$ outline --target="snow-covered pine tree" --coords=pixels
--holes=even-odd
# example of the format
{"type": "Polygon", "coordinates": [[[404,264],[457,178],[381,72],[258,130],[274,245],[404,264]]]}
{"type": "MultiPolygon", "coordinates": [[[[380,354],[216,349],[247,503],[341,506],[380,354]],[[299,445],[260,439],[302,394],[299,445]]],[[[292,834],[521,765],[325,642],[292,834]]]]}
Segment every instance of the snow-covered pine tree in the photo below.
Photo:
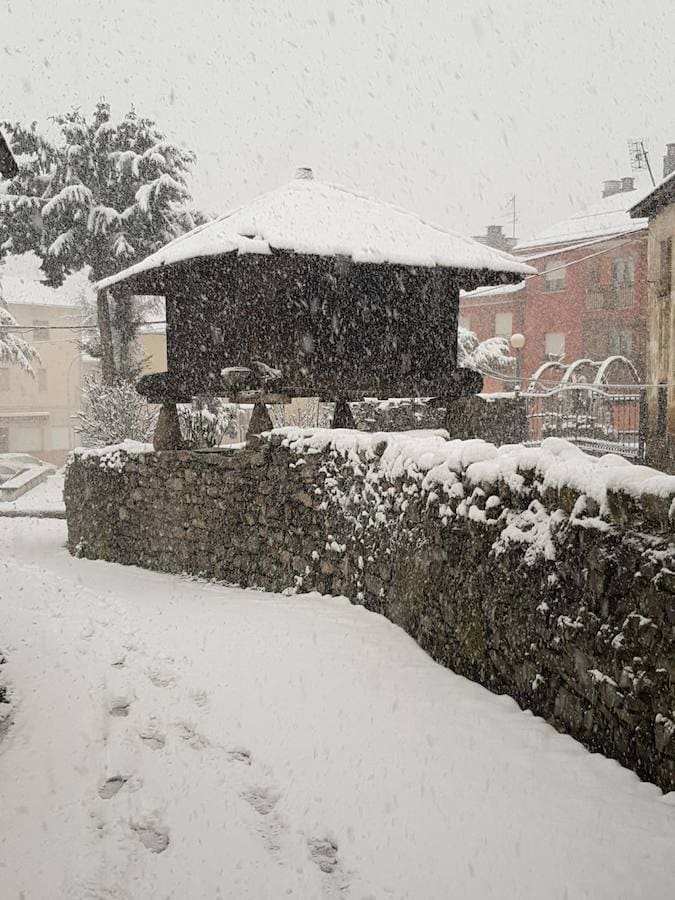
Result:
{"type": "Polygon", "coordinates": [[[22,338],[14,329],[18,329],[18,324],[14,318],[7,309],[0,305],[0,367],[17,367],[34,377],[33,362],[39,362],[39,356],[34,347],[22,338]]]}
{"type": "MultiPolygon", "coordinates": [[[[35,123],[28,129],[19,124],[2,123],[10,145],[17,158],[19,172],[0,197],[3,215],[0,219],[0,259],[5,252],[23,252],[32,248],[42,259],[49,284],[58,285],[66,274],[90,265],[92,280],[97,281],[135,263],[204,219],[191,213],[187,179],[195,154],[168,141],[152,119],[138,116],[132,108],[120,122],[112,123],[109,104],[101,100],[88,119],[78,109],[52,119],[60,135],[54,144],[39,134],[35,123]]],[[[125,336],[119,344],[123,349],[130,346],[129,336],[136,332],[132,304],[123,304],[114,311],[113,322],[125,336]]],[[[101,341],[104,347],[113,345],[102,330],[101,341]]]]}

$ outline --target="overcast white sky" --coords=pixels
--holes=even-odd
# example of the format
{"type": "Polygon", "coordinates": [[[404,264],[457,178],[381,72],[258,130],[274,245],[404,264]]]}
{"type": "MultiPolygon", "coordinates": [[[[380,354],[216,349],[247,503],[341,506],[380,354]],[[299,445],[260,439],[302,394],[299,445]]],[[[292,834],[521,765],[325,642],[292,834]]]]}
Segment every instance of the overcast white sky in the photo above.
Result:
{"type": "Polygon", "coordinates": [[[460,2],[455,0],[151,0],[0,0],[0,119],[40,120],[75,105],[87,110],[103,95],[121,116],[132,102],[140,114],[153,116],[167,135],[197,152],[193,189],[198,206],[217,214],[289,179],[298,165],[311,165],[319,177],[404,206],[463,233],[480,233],[490,221],[508,223],[507,199],[516,193],[522,237],[599,197],[601,180],[630,174],[626,139],[637,136],[648,138],[658,181],[665,141],[675,141],[675,84],[673,56],[675,5],[671,0],[507,0],[460,2]]]}

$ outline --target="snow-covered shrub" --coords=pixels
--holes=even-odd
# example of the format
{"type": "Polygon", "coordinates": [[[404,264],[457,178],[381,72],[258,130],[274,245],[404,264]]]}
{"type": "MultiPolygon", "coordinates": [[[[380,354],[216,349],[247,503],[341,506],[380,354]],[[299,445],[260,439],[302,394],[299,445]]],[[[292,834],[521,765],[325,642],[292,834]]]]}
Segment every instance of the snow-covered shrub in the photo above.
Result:
{"type": "Polygon", "coordinates": [[[497,373],[506,377],[512,376],[515,371],[515,358],[511,355],[508,341],[502,337],[492,337],[480,342],[474,332],[459,325],[458,332],[458,366],[475,370],[482,373],[491,374],[497,373]]]}
{"type": "Polygon", "coordinates": [[[217,397],[198,397],[193,400],[192,404],[178,404],[178,414],[182,437],[190,447],[195,449],[219,446],[225,436],[235,437],[237,430],[239,412],[238,407],[217,397]]]}
{"type": "Polygon", "coordinates": [[[288,404],[276,404],[270,407],[270,414],[274,427],[283,427],[292,426],[304,428],[309,427],[319,427],[323,428],[330,427],[332,416],[333,405],[320,402],[318,398],[308,398],[303,402],[288,404]]]}
{"type": "Polygon", "coordinates": [[[158,413],[138,393],[133,383],[125,380],[118,380],[113,385],[104,384],[98,376],[92,376],[85,381],[82,392],[83,408],[78,414],[77,432],[81,435],[84,446],[93,447],[106,446],[119,443],[127,439],[143,442],[148,442],[152,440],[158,413]]]}

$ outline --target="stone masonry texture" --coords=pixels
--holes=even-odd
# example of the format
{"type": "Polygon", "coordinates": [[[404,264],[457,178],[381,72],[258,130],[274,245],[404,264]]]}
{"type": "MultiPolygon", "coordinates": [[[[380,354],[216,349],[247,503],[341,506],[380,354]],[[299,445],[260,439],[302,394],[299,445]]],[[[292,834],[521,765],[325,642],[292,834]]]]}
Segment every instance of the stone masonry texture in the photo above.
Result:
{"type": "Polygon", "coordinates": [[[460,468],[448,494],[424,488],[423,479],[410,474],[391,480],[381,465],[382,444],[369,453],[294,450],[282,434],[273,432],[241,448],[137,453],[116,450],[102,456],[75,456],[68,465],[65,490],[69,549],[78,555],[274,591],[295,590],[345,596],[383,615],[407,631],[436,661],[498,693],[505,693],[590,749],[614,758],[666,791],[675,790],[675,538],[663,504],[650,507],[618,494],[610,498],[610,512],[604,516],[572,491],[543,492],[534,472],[524,472],[524,487],[515,494],[505,482],[475,487],[460,468]]]}

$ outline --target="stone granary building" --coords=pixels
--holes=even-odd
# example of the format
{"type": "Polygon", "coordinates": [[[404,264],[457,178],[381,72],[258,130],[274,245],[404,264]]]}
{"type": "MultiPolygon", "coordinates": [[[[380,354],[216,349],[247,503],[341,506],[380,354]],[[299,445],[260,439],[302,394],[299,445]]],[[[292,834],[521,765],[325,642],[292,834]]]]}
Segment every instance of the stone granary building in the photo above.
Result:
{"type": "Polygon", "coordinates": [[[517,281],[533,269],[504,253],[428,224],[415,215],[314,179],[310,169],[300,169],[292,182],[177,239],[143,261],[99,283],[98,288],[113,295],[156,294],[166,298],[168,372],[142,378],[138,389],[152,401],[164,404],[159,429],[170,447],[178,438],[174,404],[205,394],[258,401],[259,421],[265,422],[263,401],[284,402],[293,397],[311,396],[338,403],[335,424],[349,424],[347,402],[365,397],[436,396],[449,399],[478,391],[482,381],[472,371],[456,369],[459,290],[517,281]]]}

